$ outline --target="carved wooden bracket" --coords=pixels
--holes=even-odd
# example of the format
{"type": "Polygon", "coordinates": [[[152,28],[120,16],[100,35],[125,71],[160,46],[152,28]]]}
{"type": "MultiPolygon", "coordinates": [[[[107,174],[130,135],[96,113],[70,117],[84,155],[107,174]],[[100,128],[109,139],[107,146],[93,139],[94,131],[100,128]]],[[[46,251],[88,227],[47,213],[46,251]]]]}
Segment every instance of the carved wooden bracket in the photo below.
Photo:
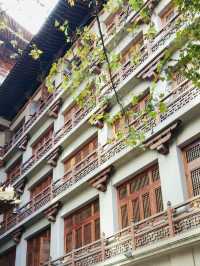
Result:
{"type": "Polygon", "coordinates": [[[102,192],[105,192],[107,189],[107,184],[110,178],[110,177],[114,170],[114,167],[112,166],[110,166],[108,167],[98,174],[88,181],[89,184],[93,187],[102,192]]]}
{"type": "Polygon", "coordinates": [[[152,12],[157,5],[159,1],[157,0],[150,0],[148,3],[148,7],[151,12],[152,12]]]}
{"type": "Polygon", "coordinates": [[[51,152],[47,158],[47,163],[53,167],[55,167],[57,164],[58,159],[60,155],[62,152],[62,147],[60,146],[59,145],[56,149],[51,152]]]}
{"type": "Polygon", "coordinates": [[[14,242],[17,244],[19,243],[23,232],[23,228],[21,228],[23,227],[19,228],[12,233],[11,236],[14,242]]]}
{"type": "Polygon", "coordinates": [[[97,117],[105,114],[105,113],[109,111],[111,107],[110,105],[111,104],[107,102],[94,113],[94,116],[96,116],[96,121],[92,123],[92,125],[100,129],[102,129],[104,125],[104,123],[103,118],[99,118],[97,117]]]}
{"type": "Polygon", "coordinates": [[[44,212],[45,217],[47,218],[49,222],[54,222],[56,221],[56,217],[58,213],[58,212],[62,206],[61,202],[57,202],[46,210],[44,212]]]}
{"type": "Polygon", "coordinates": [[[19,197],[20,196],[23,194],[25,186],[27,182],[27,179],[25,178],[23,178],[20,182],[16,184],[15,189],[15,191],[19,197]]]}
{"type": "Polygon", "coordinates": [[[25,151],[29,140],[29,136],[27,133],[23,138],[18,144],[18,149],[22,151],[25,151]]]}
{"type": "MultiPolygon", "coordinates": [[[[153,60],[144,68],[137,74],[137,78],[139,78],[151,80],[156,78],[157,76],[157,65],[164,55],[164,52],[163,52],[153,60]]],[[[148,48],[148,43],[146,44],[147,46],[147,50],[148,48]]]]}
{"type": "Polygon", "coordinates": [[[60,97],[51,107],[48,113],[49,117],[55,118],[55,120],[58,116],[59,111],[62,104],[62,100],[60,97]]]}
{"type": "Polygon", "coordinates": [[[173,123],[167,128],[160,133],[153,137],[149,140],[144,143],[145,147],[149,148],[152,150],[156,150],[160,153],[164,155],[167,155],[169,152],[169,143],[171,140],[174,134],[181,122],[180,121],[176,121],[173,123]]]}

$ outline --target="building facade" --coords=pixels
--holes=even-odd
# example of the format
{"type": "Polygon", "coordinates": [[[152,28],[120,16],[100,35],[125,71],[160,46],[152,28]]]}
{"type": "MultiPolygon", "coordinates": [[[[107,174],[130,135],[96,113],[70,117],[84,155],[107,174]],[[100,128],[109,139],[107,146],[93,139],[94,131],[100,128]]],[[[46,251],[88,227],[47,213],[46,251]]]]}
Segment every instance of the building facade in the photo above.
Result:
{"type": "Polygon", "coordinates": [[[3,10],[0,9],[1,19],[1,24],[5,26],[1,26],[0,35],[1,48],[0,51],[0,84],[3,84],[2,83],[5,79],[16,62],[17,55],[19,51],[24,49],[30,41],[32,37],[32,35],[20,25],[12,18],[6,14],[3,10]]]}
{"type": "MultiPolygon", "coordinates": [[[[149,119],[145,122],[139,117],[132,117],[131,124],[145,132],[145,149],[129,146],[121,140],[116,140],[116,135],[124,121],[118,120],[112,125],[101,121],[101,126],[91,126],[88,121],[94,112],[99,113],[98,100],[94,108],[80,107],[70,93],[59,86],[62,78],[58,73],[54,81],[57,88],[54,93],[49,93],[44,83],[39,87],[26,104],[11,122],[6,121],[1,134],[1,164],[0,175],[2,182],[11,183],[20,196],[21,202],[19,207],[7,211],[1,215],[0,240],[0,266],[13,266],[74,265],[78,266],[103,265],[177,266],[181,265],[194,266],[200,265],[200,203],[199,199],[200,189],[200,123],[199,119],[200,91],[179,73],[174,73],[174,79],[170,82],[159,80],[157,84],[159,91],[165,94],[164,100],[168,108],[166,112],[160,114],[154,119],[149,119]]],[[[129,33],[122,31],[126,26],[138,19],[138,15],[132,11],[128,13],[120,12],[111,15],[106,11],[102,11],[100,15],[106,46],[122,55],[122,68],[115,73],[115,85],[124,105],[128,106],[133,96],[140,96],[135,110],[142,110],[148,100],[149,87],[157,65],[174,38],[177,30],[176,20],[179,15],[170,1],[162,0],[157,2],[146,0],[145,5],[153,5],[152,21],[155,25],[157,33],[150,41],[144,38],[147,28],[145,24],[141,24],[136,33],[129,33]],[[130,58],[130,52],[138,43],[142,57],[136,64],[132,65],[130,58]]],[[[110,96],[110,113],[114,116],[120,109],[116,102],[114,93],[109,82],[102,86],[101,94],[110,96]]],[[[86,84],[84,79],[77,90],[81,92],[86,84]]],[[[98,33],[96,23],[92,22],[91,28],[98,33]]],[[[67,66],[62,62],[61,68],[67,66]]],[[[178,57],[178,51],[173,57],[178,57]]]]}

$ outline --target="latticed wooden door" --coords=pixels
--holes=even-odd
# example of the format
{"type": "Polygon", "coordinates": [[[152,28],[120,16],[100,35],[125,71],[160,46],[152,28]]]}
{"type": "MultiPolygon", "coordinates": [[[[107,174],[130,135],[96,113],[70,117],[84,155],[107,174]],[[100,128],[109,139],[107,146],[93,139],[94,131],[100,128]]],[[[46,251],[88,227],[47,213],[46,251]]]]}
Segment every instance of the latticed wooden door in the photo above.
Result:
{"type": "Polygon", "coordinates": [[[137,222],[163,210],[163,206],[161,188],[159,170],[158,165],[154,165],[141,173],[137,175],[130,180],[123,184],[118,187],[118,192],[119,214],[120,224],[122,228],[126,227],[132,222],[137,222]]]}
{"type": "Polygon", "coordinates": [[[190,197],[200,195],[200,139],[185,147],[183,150],[184,164],[185,168],[185,172],[187,184],[188,192],[190,197]]]}

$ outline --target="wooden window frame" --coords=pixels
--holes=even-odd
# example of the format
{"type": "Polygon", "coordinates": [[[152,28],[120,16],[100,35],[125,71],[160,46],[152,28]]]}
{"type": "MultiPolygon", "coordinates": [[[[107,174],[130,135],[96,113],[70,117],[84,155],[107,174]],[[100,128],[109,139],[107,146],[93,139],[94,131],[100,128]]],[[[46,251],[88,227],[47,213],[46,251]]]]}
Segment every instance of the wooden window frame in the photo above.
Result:
{"type": "Polygon", "coordinates": [[[74,167],[88,156],[94,151],[98,148],[98,137],[96,136],[94,137],[86,143],[80,149],[67,159],[64,162],[64,173],[66,174],[72,170],[73,168],[74,167]],[[71,166],[69,168],[65,166],[68,164],[71,166]],[[85,150],[88,149],[88,152],[85,153],[85,150]]]}
{"type": "Polygon", "coordinates": [[[20,157],[14,162],[12,162],[14,163],[10,165],[6,171],[7,175],[7,180],[11,180],[17,176],[20,175],[20,171],[22,163],[22,157],[20,157]]]}
{"type": "Polygon", "coordinates": [[[53,174],[51,170],[50,172],[49,172],[43,176],[40,180],[29,189],[30,193],[30,199],[32,199],[36,197],[51,184],[53,179],[53,174]],[[39,192],[36,192],[37,191],[39,192]]]}
{"type": "MultiPolygon", "coordinates": [[[[192,173],[197,170],[200,169],[200,156],[197,156],[192,158],[191,157],[192,153],[191,155],[189,155],[190,150],[191,152],[196,148],[194,147],[199,147],[199,151],[200,149],[200,139],[197,139],[188,145],[182,148],[182,155],[185,172],[186,182],[188,195],[190,199],[191,198],[195,196],[200,195],[200,190],[199,193],[196,193],[195,190],[193,183],[192,177],[192,173]]],[[[192,154],[198,154],[197,152],[195,153],[192,154]]],[[[200,155],[200,151],[199,154],[200,155]]],[[[196,181],[198,181],[197,179],[196,181]]],[[[200,186],[200,183],[199,184],[200,186]]]]}
{"type": "MultiPolygon", "coordinates": [[[[133,177],[119,186],[117,188],[117,198],[119,210],[118,216],[119,220],[120,228],[124,228],[129,225],[133,220],[133,205],[132,205],[134,200],[139,199],[139,208],[140,206],[139,213],[140,220],[144,220],[146,218],[144,215],[144,208],[143,204],[142,199],[143,196],[148,193],[149,195],[150,210],[151,212],[149,216],[148,217],[149,217],[157,213],[158,213],[157,209],[159,201],[158,203],[156,198],[156,194],[155,190],[160,189],[161,192],[161,187],[160,178],[156,179],[158,180],[153,181],[153,171],[157,169],[158,172],[159,170],[158,164],[154,164],[138,174],[133,177]],[[148,177],[149,181],[148,185],[145,185],[137,191],[133,192],[131,192],[131,184],[136,178],[140,179],[140,185],[142,181],[143,180],[139,178],[141,178],[145,176],[146,174],[148,177]],[[123,219],[121,213],[121,208],[125,206],[127,207],[128,222],[126,226],[123,225],[123,219]],[[126,188],[126,194],[127,195],[122,198],[120,198],[120,191],[122,188],[126,188]]],[[[161,207],[163,210],[162,192],[161,193],[161,207]]],[[[159,212],[162,211],[162,210],[159,210],[159,212]]]]}
{"type": "Polygon", "coordinates": [[[50,248],[51,232],[49,228],[35,235],[29,239],[27,241],[27,252],[26,261],[27,261],[26,265],[29,266],[39,266],[44,265],[40,263],[44,263],[46,260],[43,259],[43,255],[45,257],[44,253],[42,253],[42,240],[45,239],[49,242],[49,244],[48,259],[50,256],[50,248]],[[30,262],[30,257],[28,256],[31,256],[31,260],[30,262]],[[32,259],[33,255],[35,257],[32,259]]]}
{"type": "Polygon", "coordinates": [[[159,14],[161,15],[159,15],[162,27],[164,27],[172,20],[175,15],[176,11],[175,8],[171,2],[167,7],[165,7],[163,11],[159,14]],[[172,16],[170,15],[173,11],[173,15],[172,16]],[[169,19],[166,18],[169,17],[169,19]]]}
{"type": "Polygon", "coordinates": [[[50,139],[52,139],[54,133],[54,129],[52,124],[49,128],[45,130],[33,144],[32,147],[32,151],[33,155],[37,156],[39,153],[40,149],[46,145],[50,139]]]}
{"type": "Polygon", "coordinates": [[[69,215],[65,217],[64,222],[64,242],[65,252],[69,252],[74,249],[80,248],[90,243],[97,241],[100,237],[100,219],[99,200],[97,199],[93,201],[75,211],[69,215]],[[82,219],[80,223],[76,223],[76,216],[81,214],[84,210],[88,210],[86,209],[90,207],[91,214],[88,218],[82,219]],[[87,242],[84,236],[84,227],[90,224],[91,226],[91,242],[87,242]],[[79,230],[81,230],[81,240],[82,244],[78,247],[77,248],[76,233],[79,230]],[[67,237],[71,234],[72,239],[71,244],[71,248],[67,249],[67,237]],[[96,221],[99,221],[99,235],[98,239],[96,239],[96,221]],[[67,227],[67,223],[70,218],[72,222],[70,230],[67,227]],[[98,207],[98,211],[95,212],[95,207],[96,203],[98,207]]]}
{"type": "MultiPolygon", "coordinates": [[[[0,265],[2,266],[15,266],[16,251],[16,247],[13,247],[11,248],[4,253],[0,255],[0,265]],[[6,265],[5,264],[1,264],[2,260],[4,260],[5,258],[6,262],[6,265]],[[7,263],[8,261],[8,265],[7,263]]],[[[3,261],[3,262],[4,263],[5,261],[3,261]]]]}

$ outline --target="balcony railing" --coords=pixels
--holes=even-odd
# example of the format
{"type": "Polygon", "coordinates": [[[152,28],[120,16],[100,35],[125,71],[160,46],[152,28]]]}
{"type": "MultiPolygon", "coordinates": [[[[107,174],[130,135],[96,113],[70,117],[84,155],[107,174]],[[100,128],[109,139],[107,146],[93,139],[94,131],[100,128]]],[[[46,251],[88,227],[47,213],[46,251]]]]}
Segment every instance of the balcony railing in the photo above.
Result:
{"type": "MultiPolygon", "coordinates": [[[[177,19],[179,16],[178,14],[174,16],[172,20],[167,23],[156,35],[154,38],[146,42],[144,45],[140,55],[138,59],[138,62],[133,65],[131,62],[131,59],[127,60],[118,71],[114,74],[113,75],[113,80],[115,87],[116,87],[129,77],[138,67],[156,53],[160,48],[165,47],[167,42],[177,31],[180,26],[180,25],[177,24],[177,19]]],[[[108,95],[112,91],[112,87],[110,82],[108,82],[101,88],[102,96],[108,95]]]]}
{"type": "MultiPolygon", "coordinates": [[[[140,65],[146,60],[161,47],[164,47],[168,39],[170,39],[172,35],[176,33],[178,26],[176,22],[178,15],[176,15],[149,43],[145,45],[143,50],[139,61],[137,65],[132,65],[131,60],[128,60],[117,73],[113,76],[114,85],[117,86],[123,81],[140,65]]],[[[36,113],[25,123],[23,125],[16,133],[12,138],[10,142],[3,147],[3,150],[1,147],[1,154],[5,154],[14,146],[21,136],[27,132],[30,127],[34,122],[41,114],[47,106],[49,106],[53,99],[57,95],[59,91],[55,91],[57,92],[49,95],[48,101],[43,102],[36,113]]],[[[101,90],[102,92],[102,97],[108,94],[112,91],[112,87],[110,81],[103,86],[101,90]]],[[[77,117],[74,121],[75,124],[78,124],[85,114],[84,111],[81,115],[77,114],[77,117]]],[[[61,135],[64,132],[60,132],[61,135]]]]}
{"type": "Polygon", "coordinates": [[[55,197],[64,191],[72,186],[80,180],[85,176],[96,169],[99,165],[99,149],[95,150],[91,153],[84,159],[77,164],[71,169],[67,172],[65,173],[64,177],[58,180],[54,183],[53,184],[53,189],[52,187],[53,193],[53,197],[55,197]]]}
{"type": "MultiPolygon", "coordinates": [[[[127,146],[123,140],[119,140],[119,141],[109,144],[104,147],[100,147],[96,150],[91,153],[85,158],[73,167],[69,172],[65,173],[64,177],[59,179],[52,184],[51,191],[52,195],[47,199],[54,198],[74,185],[90,173],[122,151],[127,147],[127,146]]],[[[161,100],[165,101],[168,108],[166,112],[162,114],[158,115],[158,117],[154,119],[150,118],[143,123],[140,120],[139,124],[135,119],[132,124],[136,124],[138,130],[142,130],[144,132],[151,132],[152,129],[160,123],[169,117],[173,115],[184,107],[191,103],[191,101],[196,100],[200,95],[200,90],[192,85],[191,82],[184,81],[174,89],[164,98],[161,100]]],[[[24,163],[22,169],[22,173],[25,173],[31,167],[52,148],[56,145],[53,138],[48,141],[41,149],[39,154],[32,156],[28,161],[24,163]]],[[[32,207],[29,208],[30,203],[28,203],[21,215],[22,216],[33,212],[32,207]]],[[[6,230],[16,224],[15,217],[14,215],[11,220],[9,220],[6,230]]],[[[44,204],[48,202],[44,199],[44,204]]],[[[6,228],[5,227],[2,223],[2,228],[6,228]]],[[[67,126],[65,124],[64,128],[67,126]]]]}
{"type": "MultiPolygon", "coordinates": [[[[96,150],[89,154],[85,159],[81,161],[72,168],[69,172],[65,173],[64,177],[59,179],[53,183],[50,190],[51,195],[45,196],[43,202],[42,200],[35,204],[34,206],[32,201],[22,208],[22,210],[18,216],[22,218],[17,218],[14,216],[8,220],[8,224],[5,226],[2,222],[1,233],[17,224],[15,219],[22,220],[29,215],[34,212],[37,208],[38,204],[39,206],[41,201],[44,206],[52,198],[54,198],[64,191],[66,191],[90,173],[122,151],[127,147],[127,146],[123,140],[119,140],[113,144],[109,144],[104,147],[100,147],[96,150]]],[[[138,130],[142,130],[146,132],[151,130],[157,125],[187,105],[193,100],[197,99],[200,95],[200,89],[193,87],[191,83],[187,81],[183,81],[180,85],[167,95],[163,100],[168,106],[168,110],[163,114],[159,115],[159,117],[155,119],[151,118],[144,123],[138,123],[138,130]]],[[[50,150],[54,142],[52,140],[44,146],[39,156],[34,157],[29,159],[23,166],[23,171],[25,172],[38,160],[49,150],[50,150]]]]}
{"type": "MultiPolygon", "coordinates": [[[[44,265],[49,265],[53,266],[58,265],[74,265],[78,266],[80,265],[89,266],[98,264],[98,263],[107,261],[116,257],[119,255],[124,255],[124,259],[127,252],[134,257],[134,252],[144,247],[152,245],[159,242],[161,245],[163,240],[172,240],[177,236],[179,236],[179,241],[182,234],[193,230],[194,234],[196,229],[200,227],[200,196],[193,198],[182,204],[177,205],[173,207],[169,204],[167,210],[136,223],[133,223],[128,227],[120,231],[108,238],[103,238],[97,241],[68,253],[63,256],[44,265]]],[[[182,239],[184,240],[184,234],[182,239]]]]}
{"type": "Polygon", "coordinates": [[[46,101],[41,103],[38,109],[20,128],[13,136],[9,142],[3,148],[2,156],[6,154],[16,143],[22,136],[22,135],[26,133],[30,127],[35,121],[44,111],[50,104],[57,95],[59,91],[58,89],[54,94],[50,94],[46,100],[46,101]]]}
{"type": "Polygon", "coordinates": [[[16,213],[11,214],[7,219],[0,224],[0,235],[4,233],[22,221],[45,205],[49,202],[50,202],[52,193],[51,192],[51,186],[52,185],[48,186],[23,206],[16,210],[16,213]]]}

